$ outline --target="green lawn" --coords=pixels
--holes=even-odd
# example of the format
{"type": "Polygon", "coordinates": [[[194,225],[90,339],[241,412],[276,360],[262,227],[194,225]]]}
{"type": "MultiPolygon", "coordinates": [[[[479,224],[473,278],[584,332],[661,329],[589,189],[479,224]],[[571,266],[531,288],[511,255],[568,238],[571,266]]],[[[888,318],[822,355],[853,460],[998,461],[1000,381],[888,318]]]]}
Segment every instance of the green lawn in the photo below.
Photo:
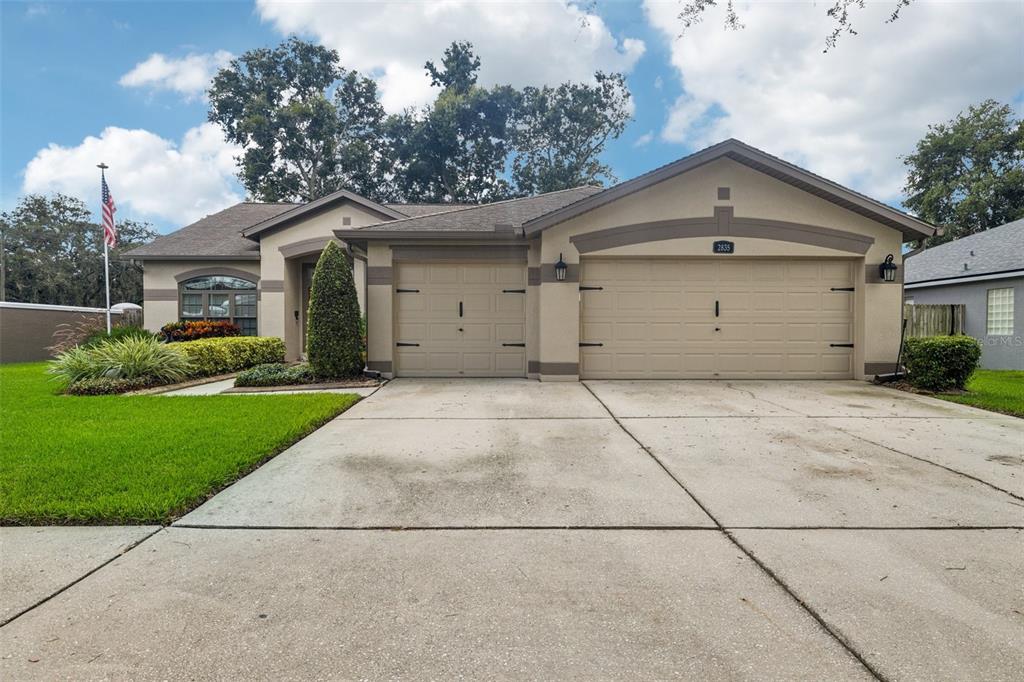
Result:
{"type": "Polygon", "coordinates": [[[0,366],[0,524],[72,524],[165,523],[177,517],[355,403],[359,396],[344,394],[191,396],[187,397],[131,396],[72,397],[54,394],[57,386],[45,372],[45,363],[0,366]]]}
{"type": "Polygon", "coordinates": [[[1002,370],[977,370],[967,384],[968,393],[961,395],[936,395],[940,398],[992,411],[1000,412],[1024,418],[1024,371],[1002,370]]]}

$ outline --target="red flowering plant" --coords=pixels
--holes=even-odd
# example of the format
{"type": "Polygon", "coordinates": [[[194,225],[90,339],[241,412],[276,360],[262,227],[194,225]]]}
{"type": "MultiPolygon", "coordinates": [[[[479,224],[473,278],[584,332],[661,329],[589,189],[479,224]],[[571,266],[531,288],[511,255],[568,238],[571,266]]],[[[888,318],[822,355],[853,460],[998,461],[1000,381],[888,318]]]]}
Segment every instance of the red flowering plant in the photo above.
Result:
{"type": "Polygon", "coordinates": [[[239,336],[241,331],[238,326],[228,321],[220,320],[191,320],[168,323],[161,328],[161,335],[163,339],[169,342],[191,341],[195,339],[239,336]]]}

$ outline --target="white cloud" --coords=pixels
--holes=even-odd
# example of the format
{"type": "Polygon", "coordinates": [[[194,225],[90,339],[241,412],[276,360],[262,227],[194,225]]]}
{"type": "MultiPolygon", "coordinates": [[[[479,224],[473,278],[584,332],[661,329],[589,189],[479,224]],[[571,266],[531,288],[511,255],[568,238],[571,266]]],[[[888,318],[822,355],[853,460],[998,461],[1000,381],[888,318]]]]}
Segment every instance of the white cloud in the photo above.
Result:
{"type": "Polygon", "coordinates": [[[655,135],[654,131],[648,131],[637,138],[633,143],[633,147],[637,148],[644,147],[650,144],[654,139],[655,135]]]}
{"type": "Polygon", "coordinates": [[[181,58],[171,58],[159,53],[154,53],[119,79],[119,84],[125,87],[147,88],[155,90],[170,90],[183,95],[188,99],[195,99],[203,96],[217,70],[227,64],[234,56],[229,52],[221,50],[213,53],[201,54],[193,53],[181,58]]]}
{"type": "Polygon", "coordinates": [[[598,15],[589,14],[570,2],[551,0],[531,2],[485,2],[477,0],[439,0],[431,2],[340,2],[328,3],[257,0],[257,11],[262,19],[273,24],[282,33],[311,35],[325,45],[339,51],[344,67],[362,71],[378,80],[384,105],[390,111],[429,102],[436,94],[422,68],[427,59],[439,62],[445,48],[454,40],[470,40],[482,61],[481,84],[509,83],[516,86],[589,80],[595,70],[629,72],[645,50],[644,42],[631,38],[617,39],[598,15]]]}
{"type": "Polygon", "coordinates": [[[753,3],[736,5],[745,30],[723,31],[721,7],[679,39],[678,4],[646,0],[647,17],[670,43],[673,61],[685,90],[669,114],[662,138],[698,148],[733,136],[883,200],[898,199],[905,173],[899,156],[910,152],[929,124],[946,121],[972,104],[991,97],[1007,103],[1019,98],[1024,82],[1024,49],[1020,40],[1024,9],[1021,3],[949,3],[915,2],[892,24],[884,23],[893,3],[873,3],[852,15],[860,35],[843,35],[835,49],[823,54],[824,39],[832,26],[820,3],[753,3]]]}
{"type": "Polygon", "coordinates": [[[91,205],[98,205],[99,179],[96,164],[102,161],[110,165],[108,183],[119,208],[119,218],[156,219],[184,225],[243,200],[236,181],[234,158],[240,151],[225,142],[216,124],[205,123],[186,131],[179,145],[146,130],[108,127],[98,136],[88,136],[77,146],[67,148],[53,143],[38,152],[25,168],[23,188],[24,193],[62,192],[82,199],[91,205]]]}

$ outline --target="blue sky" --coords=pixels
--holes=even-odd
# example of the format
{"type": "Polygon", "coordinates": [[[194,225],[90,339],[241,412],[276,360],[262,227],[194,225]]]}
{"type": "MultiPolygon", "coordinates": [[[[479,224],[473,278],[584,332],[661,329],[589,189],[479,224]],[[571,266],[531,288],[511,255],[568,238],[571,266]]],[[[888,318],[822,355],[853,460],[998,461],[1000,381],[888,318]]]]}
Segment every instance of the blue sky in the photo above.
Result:
{"type": "Polygon", "coordinates": [[[342,3],[280,4],[261,0],[254,2],[2,3],[2,102],[0,106],[0,208],[9,209],[24,191],[65,191],[95,204],[95,162],[111,164],[110,184],[121,208],[118,216],[149,220],[165,232],[243,198],[232,176],[232,151],[205,120],[206,107],[196,80],[227,58],[255,47],[275,45],[291,32],[340,50],[344,64],[376,77],[389,108],[423,104],[433,96],[421,68],[453,39],[473,40],[483,60],[482,81],[517,84],[581,80],[596,69],[625,71],[635,102],[635,119],[605,157],[623,180],[732,135],[890,203],[898,203],[903,175],[899,155],[909,152],[928,124],[946,120],[968,105],[990,96],[1020,108],[1024,98],[1024,10],[1022,3],[915,3],[895,25],[883,23],[887,4],[871,5],[855,17],[860,35],[844,38],[837,49],[822,55],[822,40],[831,27],[822,6],[804,2],[737,5],[747,29],[727,32],[715,14],[679,40],[675,2],[601,2],[579,6],[562,2],[342,3]]]}

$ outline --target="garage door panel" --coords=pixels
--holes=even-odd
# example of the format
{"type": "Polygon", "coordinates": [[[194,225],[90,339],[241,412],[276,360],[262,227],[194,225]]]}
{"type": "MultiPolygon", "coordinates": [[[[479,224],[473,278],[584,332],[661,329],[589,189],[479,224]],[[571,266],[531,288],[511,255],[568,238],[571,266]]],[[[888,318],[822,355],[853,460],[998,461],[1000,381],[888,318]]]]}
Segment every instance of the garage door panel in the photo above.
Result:
{"type": "Polygon", "coordinates": [[[829,343],[850,343],[853,338],[854,297],[850,292],[831,292],[830,287],[852,288],[855,269],[852,261],[701,259],[583,259],[582,284],[603,288],[599,291],[585,291],[581,296],[581,340],[604,346],[581,349],[581,373],[584,378],[845,378],[852,376],[852,351],[848,348],[830,348],[829,343]],[[718,301],[720,314],[716,319],[714,302],[718,301]]]}
{"type": "Polygon", "coordinates": [[[526,343],[525,296],[521,293],[508,293],[504,289],[525,289],[526,267],[521,264],[400,263],[396,269],[396,288],[414,289],[419,291],[395,293],[395,316],[396,342],[419,345],[395,347],[396,373],[400,376],[524,376],[526,372],[526,354],[524,348],[503,346],[504,343],[526,343]]]}

